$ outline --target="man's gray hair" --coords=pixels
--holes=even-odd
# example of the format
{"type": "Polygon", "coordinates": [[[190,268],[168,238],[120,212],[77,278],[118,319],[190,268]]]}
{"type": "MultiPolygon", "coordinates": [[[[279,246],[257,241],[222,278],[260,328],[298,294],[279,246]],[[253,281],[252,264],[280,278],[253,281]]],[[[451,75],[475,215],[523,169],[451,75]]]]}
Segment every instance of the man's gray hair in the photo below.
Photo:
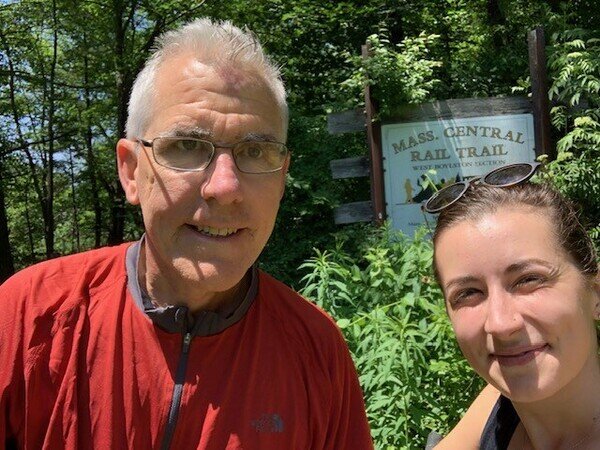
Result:
{"type": "Polygon", "coordinates": [[[142,137],[151,121],[155,94],[155,78],[160,65],[168,58],[186,51],[191,51],[205,64],[233,63],[244,71],[261,77],[272,92],[279,108],[285,136],[287,132],[288,116],[285,88],[282,81],[279,69],[264,52],[257,38],[248,30],[242,30],[228,22],[214,22],[206,17],[191,22],[178,29],[164,33],[158,38],[155,50],[134,82],[128,106],[128,117],[126,127],[126,135],[128,139],[142,137]]]}

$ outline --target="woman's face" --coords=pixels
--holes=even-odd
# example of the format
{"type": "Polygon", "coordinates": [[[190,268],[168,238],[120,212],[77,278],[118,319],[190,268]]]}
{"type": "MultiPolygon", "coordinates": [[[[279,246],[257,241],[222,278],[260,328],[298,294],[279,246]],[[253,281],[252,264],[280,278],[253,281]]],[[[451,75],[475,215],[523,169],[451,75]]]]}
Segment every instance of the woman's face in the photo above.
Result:
{"type": "Polygon", "coordinates": [[[598,317],[600,297],[597,285],[582,275],[557,241],[550,218],[542,211],[524,207],[517,207],[488,214],[476,220],[460,222],[443,231],[436,242],[436,260],[450,318],[462,351],[471,365],[480,375],[514,401],[525,402],[540,400],[551,396],[567,386],[591,381],[598,377],[597,346],[594,318],[598,317]]]}

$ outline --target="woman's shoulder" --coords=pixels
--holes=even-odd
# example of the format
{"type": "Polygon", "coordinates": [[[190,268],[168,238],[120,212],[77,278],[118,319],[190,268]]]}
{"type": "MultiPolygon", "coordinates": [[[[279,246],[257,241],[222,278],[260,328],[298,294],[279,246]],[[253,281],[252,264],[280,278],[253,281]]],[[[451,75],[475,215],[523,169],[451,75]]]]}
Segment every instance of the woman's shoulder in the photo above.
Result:
{"type": "Polygon", "coordinates": [[[480,448],[480,444],[483,433],[489,418],[497,404],[501,394],[492,386],[488,384],[481,392],[458,423],[444,439],[440,443],[435,446],[435,450],[465,450],[472,449],[477,450],[480,448]]]}

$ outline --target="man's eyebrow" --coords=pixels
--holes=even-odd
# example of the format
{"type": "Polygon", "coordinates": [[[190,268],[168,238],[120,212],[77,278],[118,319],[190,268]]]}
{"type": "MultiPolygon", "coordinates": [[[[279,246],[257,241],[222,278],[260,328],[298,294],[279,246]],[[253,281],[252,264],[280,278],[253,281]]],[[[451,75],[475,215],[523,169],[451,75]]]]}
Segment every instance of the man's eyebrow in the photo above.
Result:
{"type": "MultiPolygon", "coordinates": [[[[203,139],[210,139],[214,137],[214,134],[209,130],[198,127],[185,127],[177,126],[160,134],[161,137],[189,137],[203,139]]],[[[256,133],[248,133],[237,142],[248,141],[269,141],[278,142],[275,136],[270,134],[256,133]]]]}
{"type": "Polygon", "coordinates": [[[202,139],[211,138],[214,134],[209,130],[194,126],[187,127],[183,126],[176,126],[160,134],[161,137],[190,137],[202,139]]]}
{"type": "Polygon", "coordinates": [[[241,141],[277,141],[276,137],[272,135],[268,134],[254,133],[249,133],[245,135],[241,141]]]}

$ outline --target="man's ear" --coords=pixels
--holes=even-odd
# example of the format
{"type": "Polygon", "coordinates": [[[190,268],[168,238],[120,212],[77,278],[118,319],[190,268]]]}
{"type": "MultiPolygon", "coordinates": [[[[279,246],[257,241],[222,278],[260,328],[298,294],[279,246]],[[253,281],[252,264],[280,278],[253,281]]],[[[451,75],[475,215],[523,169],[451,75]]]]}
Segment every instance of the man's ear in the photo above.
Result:
{"type": "Polygon", "coordinates": [[[136,151],[137,142],[126,139],[120,139],[117,143],[116,149],[117,155],[117,165],[119,178],[127,199],[133,206],[139,204],[139,196],[136,176],[138,167],[138,155],[136,151]]]}
{"type": "Polygon", "coordinates": [[[286,177],[291,161],[291,156],[292,155],[288,154],[285,162],[281,170],[282,174],[281,185],[281,190],[280,199],[282,199],[285,191],[286,177]]]}

